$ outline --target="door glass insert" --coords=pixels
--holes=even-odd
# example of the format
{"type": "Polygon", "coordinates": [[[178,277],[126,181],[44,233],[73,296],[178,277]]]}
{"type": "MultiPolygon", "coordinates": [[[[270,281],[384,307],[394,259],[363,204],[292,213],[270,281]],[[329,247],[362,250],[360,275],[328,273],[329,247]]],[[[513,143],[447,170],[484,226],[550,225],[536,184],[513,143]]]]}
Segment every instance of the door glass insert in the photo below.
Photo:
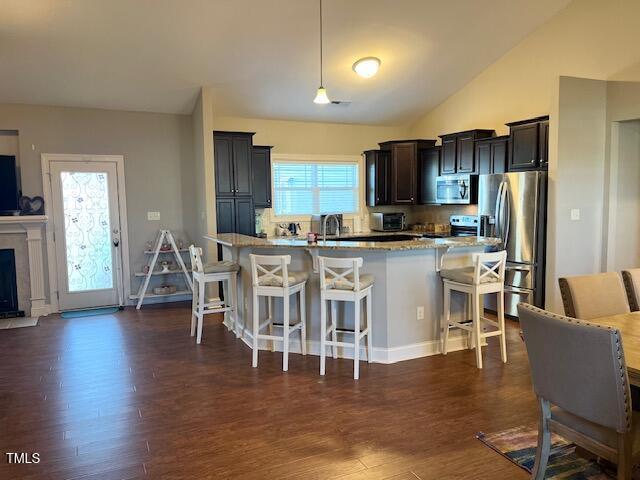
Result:
{"type": "Polygon", "coordinates": [[[113,288],[113,265],[110,226],[108,180],[107,172],[61,172],[61,179],[63,206],[68,286],[69,292],[77,292],[113,288]]]}

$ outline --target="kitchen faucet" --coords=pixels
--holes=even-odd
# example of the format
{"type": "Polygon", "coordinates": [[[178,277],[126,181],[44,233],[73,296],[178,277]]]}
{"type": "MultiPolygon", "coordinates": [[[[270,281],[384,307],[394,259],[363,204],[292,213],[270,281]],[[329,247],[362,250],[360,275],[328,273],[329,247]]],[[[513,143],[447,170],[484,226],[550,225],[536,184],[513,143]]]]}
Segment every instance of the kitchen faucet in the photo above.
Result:
{"type": "Polygon", "coordinates": [[[326,232],[327,222],[329,218],[333,218],[335,220],[336,224],[336,237],[340,237],[340,223],[337,216],[334,214],[329,214],[324,217],[322,226],[322,230],[323,242],[326,241],[326,232]]]}

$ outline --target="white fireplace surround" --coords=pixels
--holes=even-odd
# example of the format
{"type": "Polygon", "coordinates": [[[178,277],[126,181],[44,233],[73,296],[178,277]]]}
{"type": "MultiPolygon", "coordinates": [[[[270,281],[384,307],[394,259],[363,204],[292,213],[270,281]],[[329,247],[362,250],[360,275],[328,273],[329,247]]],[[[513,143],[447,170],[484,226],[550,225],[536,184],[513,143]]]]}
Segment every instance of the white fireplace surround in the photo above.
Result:
{"type": "Polygon", "coordinates": [[[43,247],[42,243],[43,235],[43,228],[47,221],[47,216],[43,215],[33,215],[31,216],[0,216],[0,235],[5,234],[26,234],[30,280],[30,285],[31,317],[37,317],[50,314],[50,310],[45,293],[45,277],[43,257],[43,247]]]}

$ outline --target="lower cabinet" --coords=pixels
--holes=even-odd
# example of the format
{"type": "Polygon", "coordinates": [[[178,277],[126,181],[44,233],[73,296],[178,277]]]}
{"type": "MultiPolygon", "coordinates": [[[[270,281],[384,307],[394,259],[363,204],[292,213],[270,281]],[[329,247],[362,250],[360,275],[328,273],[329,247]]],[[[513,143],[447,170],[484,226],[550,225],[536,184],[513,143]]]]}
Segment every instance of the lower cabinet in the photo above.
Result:
{"type": "Polygon", "coordinates": [[[218,233],[237,233],[251,236],[255,235],[255,209],[252,197],[237,197],[233,198],[218,198],[216,202],[217,229],[218,233]]]}

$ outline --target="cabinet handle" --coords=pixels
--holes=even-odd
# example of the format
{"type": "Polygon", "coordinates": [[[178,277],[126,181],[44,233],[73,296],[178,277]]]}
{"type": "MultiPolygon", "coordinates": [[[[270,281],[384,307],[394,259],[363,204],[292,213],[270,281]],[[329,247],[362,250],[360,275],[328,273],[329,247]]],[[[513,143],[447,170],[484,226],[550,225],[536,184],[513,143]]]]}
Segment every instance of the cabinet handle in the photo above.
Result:
{"type": "Polygon", "coordinates": [[[531,164],[535,164],[536,160],[534,159],[533,158],[530,162],[531,164]]]}

